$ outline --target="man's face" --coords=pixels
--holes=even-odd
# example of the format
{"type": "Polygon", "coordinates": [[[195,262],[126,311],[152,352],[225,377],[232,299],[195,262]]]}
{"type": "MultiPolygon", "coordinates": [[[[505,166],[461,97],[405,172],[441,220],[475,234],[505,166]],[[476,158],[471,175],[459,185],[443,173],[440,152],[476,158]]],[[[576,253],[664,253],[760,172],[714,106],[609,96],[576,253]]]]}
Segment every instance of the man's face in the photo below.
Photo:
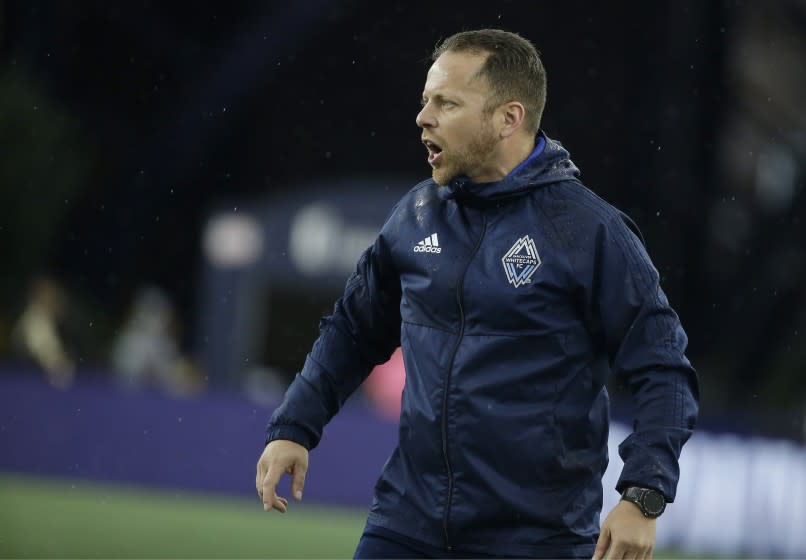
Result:
{"type": "Polygon", "coordinates": [[[445,185],[456,176],[465,175],[475,182],[485,182],[490,181],[498,139],[490,114],[483,109],[492,94],[485,78],[475,76],[486,59],[486,55],[446,52],[435,61],[428,72],[422,99],[423,107],[415,120],[422,129],[422,139],[428,150],[428,160],[431,166],[434,180],[441,185],[445,185]]]}

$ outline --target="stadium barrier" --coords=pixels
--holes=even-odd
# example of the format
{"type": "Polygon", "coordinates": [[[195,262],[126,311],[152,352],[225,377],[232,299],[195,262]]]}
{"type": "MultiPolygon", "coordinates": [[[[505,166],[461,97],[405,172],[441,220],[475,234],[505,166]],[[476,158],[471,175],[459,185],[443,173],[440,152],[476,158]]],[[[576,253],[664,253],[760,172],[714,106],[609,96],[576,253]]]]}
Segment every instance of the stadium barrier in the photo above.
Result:
{"type": "MultiPolygon", "coordinates": [[[[254,473],[271,407],[257,405],[242,394],[214,392],[190,400],[146,392],[132,393],[99,378],[81,382],[66,390],[55,389],[36,377],[0,372],[0,467],[2,471],[254,496],[254,473]]],[[[806,448],[790,442],[712,433],[700,429],[685,448],[681,460],[681,479],[676,502],[670,505],[658,525],[658,547],[691,553],[753,556],[806,557],[806,448]]],[[[397,425],[379,416],[362,398],[353,398],[327,428],[321,445],[312,452],[305,493],[307,501],[366,508],[370,505],[373,485],[397,438],[397,425]]],[[[614,506],[619,496],[613,491],[621,466],[616,447],[628,434],[628,426],[615,422],[610,431],[610,465],[605,476],[604,513],[614,506]]],[[[287,496],[287,479],[282,487],[287,496]]]]}

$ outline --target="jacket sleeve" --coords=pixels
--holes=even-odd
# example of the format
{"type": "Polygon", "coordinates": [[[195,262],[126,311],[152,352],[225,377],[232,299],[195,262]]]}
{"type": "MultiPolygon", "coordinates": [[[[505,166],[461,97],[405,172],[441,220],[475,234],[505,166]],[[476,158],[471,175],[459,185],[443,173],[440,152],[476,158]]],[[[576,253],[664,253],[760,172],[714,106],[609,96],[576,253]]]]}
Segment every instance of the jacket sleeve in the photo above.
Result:
{"type": "Polygon", "coordinates": [[[336,303],[332,314],[323,318],[320,323],[320,334],[306,360],[304,366],[287,389],[283,402],[273,413],[267,427],[266,443],[276,439],[289,439],[311,449],[319,443],[324,426],[338,411],[346,400],[361,384],[375,365],[386,362],[400,342],[400,280],[393,268],[390,254],[384,238],[382,234],[361,256],[355,271],[347,281],[344,294],[336,303]]]}
{"type": "Polygon", "coordinates": [[[646,251],[636,225],[623,214],[602,225],[596,237],[593,282],[593,312],[599,324],[613,374],[620,376],[633,398],[635,415],[632,434],[618,446],[624,466],[616,487],[619,492],[631,485],[653,488],[663,493],[669,502],[674,500],[679,474],[678,461],[682,447],[691,435],[697,419],[699,395],[697,374],[685,355],[687,336],[659,284],[659,276],[646,251]]]}

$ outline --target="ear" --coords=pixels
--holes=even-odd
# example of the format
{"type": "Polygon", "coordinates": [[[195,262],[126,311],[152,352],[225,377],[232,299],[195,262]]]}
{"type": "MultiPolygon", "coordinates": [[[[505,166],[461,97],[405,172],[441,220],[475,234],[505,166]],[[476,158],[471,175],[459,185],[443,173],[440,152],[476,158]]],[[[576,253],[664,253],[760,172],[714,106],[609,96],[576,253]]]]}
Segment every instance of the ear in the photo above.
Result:
{"type": "Polygon", "coordinates": [[[505,104],[500,107],[500,121],[501,125],[500,134],[504,139],[511,136],[520,129],[524,121],[525,115],[525,108],[520,102],[512,101],[505,104]]]}

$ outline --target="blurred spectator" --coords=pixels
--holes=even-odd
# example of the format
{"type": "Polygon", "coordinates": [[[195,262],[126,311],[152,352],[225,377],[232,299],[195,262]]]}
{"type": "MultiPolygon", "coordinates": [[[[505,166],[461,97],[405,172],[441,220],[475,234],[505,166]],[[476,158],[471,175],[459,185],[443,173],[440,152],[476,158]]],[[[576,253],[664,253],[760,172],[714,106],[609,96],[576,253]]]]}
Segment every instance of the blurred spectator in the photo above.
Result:
{"type": "Polygon", "coordinates": [[[204,389],[204,380],[191,360],[181,353],[178,334],[179,324],[174,306],[162,291],[154,287],[146,287],[140,291],[133,303],[126,321],[114,343],[112,354],[112,365],[118,378],[129,388],[141,388],[148,387],[163,390],[175,395],[186,396],[196,394],[204,389]]]}
{"type": "Polygon", "coordinates": [[[15,352],[27,361],[31,361],[46,372],[48,381],[55,386],[64,388],[72,383],[75,373],[75,360],[70,354],[68,345],[64,336],[64,328],[67,305],[65,292],[59,282],[48,276],[38,276],[31,283],[25,308],[12,330],[12,344],[15,352]]]}
{"type": "Polygon", "coordinates": [[[405,370],[401,348],[398,347],[388,361],[375,367],[362,386],[365,394],[378,412],[384,417],[392,421],[396,421],[400,418],[402,393],[405,385],[405,370]]]}
{"type": "Polygon", "coordinates": [[[771,2],[762,11],[750,4],[737,5],[731,40],[726,48],[726,81],[732,94],[722,103],[717,170],[720,187],[711,201],[709,225],[712,234],[706,255],[705,277],[712,287],[710,323],[702,333],[713,344],[702,360],[711,408],[758,412],[774,434],[802,438],[803,408],[806,403],[806,379],[803,375],[806,356],[803,341],[806,324],[806,243],[803,225],[806,219],[806,74],[802,70],[806,52],[806,2],[771,2]],[[749,318],[744,321],[732,320],[738,316],[749,318]]]}

